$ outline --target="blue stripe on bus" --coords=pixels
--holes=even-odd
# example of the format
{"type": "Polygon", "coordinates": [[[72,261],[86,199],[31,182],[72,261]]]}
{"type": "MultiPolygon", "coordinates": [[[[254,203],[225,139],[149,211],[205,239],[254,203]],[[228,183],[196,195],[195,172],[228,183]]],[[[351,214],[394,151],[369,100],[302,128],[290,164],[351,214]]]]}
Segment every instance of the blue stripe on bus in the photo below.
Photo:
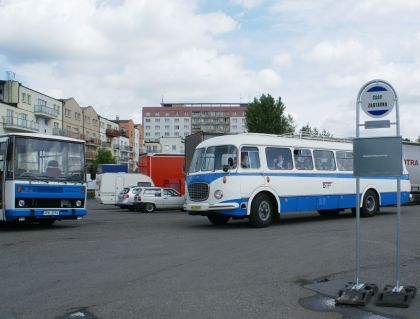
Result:
{"type": "Polygon", "coordinates": [[[86,186],[72,185],[47,185],[15,184],[15,196],[18,198],[64,198],[62,199],[77,198],[84,199],[85,195],[82,191],[86,186]]]}
{"type": "MultiPolygon", "coordinates": [[[[298,177],[321,178],[355,178],[352,174],[344,173],[346,174],[326,173],[266,173],[242,173],[234,172],[232,173],[212,173],[193,175],[187,176],[186,180],[187,184],[197,182],[201,182],[210,183],[224,176],[267,176],[272,177],[276,176],[291,177],[298,177]]],[[[371,177],[363,177],[360,179],[377,179],[396,180],[396,177],[390,176],[373,176],[371,177]]],[[[405,174],[401,176],[401,180],[409,180],[409,174],[405,174]]]]}
{"type": "MultiPolygon", "coordinates": [[[[334,209],[344,209],[356,207],[356,198],[355,194],[339,194],[337,195],[324,195],[302,196],[279,197],[281,208],[281,213],[289,213],[319,210],[334,209]]],[[[381,192],[381,206],[395,205],[397,200],[397,196],[396,192],[381,192]]],[[[215,211],[218,213],[233,216],[247,216],[247,210],[240,208],[233,210],[225,210],[215,211]]],[[[249,201],[249,198],[239,198],[241,199],[236,199],[224,201],[222,203],[236,202],[240,205],[249,201]]],[[[404,204],[409,202],[409,192],[401,192],[401,203],[404,204]]]]}

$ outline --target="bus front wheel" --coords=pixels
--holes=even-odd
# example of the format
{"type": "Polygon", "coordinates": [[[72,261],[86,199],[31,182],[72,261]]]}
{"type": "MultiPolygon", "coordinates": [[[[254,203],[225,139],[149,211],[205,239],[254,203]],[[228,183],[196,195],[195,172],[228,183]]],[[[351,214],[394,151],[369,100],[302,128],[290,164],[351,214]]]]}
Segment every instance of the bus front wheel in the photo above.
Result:
{"type": "Polygon", "coordinates": [[[215,225],[225,225],[230,219],[230,217],[229,216],[221,215],[210,215],[206,217],[208,217],[209,221],[215,225]]]}
{"type": "Polygon", "coordinates": [[[360,213],[361,217],[373,217],[379,210],[379,200],[377,195],[376,192],[370,189],[365,194],[363,198],[363,204],[360,210],[360,213]]]}
{"type": "Polygon", "coordinates": [[[260,228],[269,226],[272,222],[274,214],[274,209],[273,204],[269,196],[265,194],[261,193],[256,196],[253,200],[251,206],[250,223],[252,226],[260,228]]]}

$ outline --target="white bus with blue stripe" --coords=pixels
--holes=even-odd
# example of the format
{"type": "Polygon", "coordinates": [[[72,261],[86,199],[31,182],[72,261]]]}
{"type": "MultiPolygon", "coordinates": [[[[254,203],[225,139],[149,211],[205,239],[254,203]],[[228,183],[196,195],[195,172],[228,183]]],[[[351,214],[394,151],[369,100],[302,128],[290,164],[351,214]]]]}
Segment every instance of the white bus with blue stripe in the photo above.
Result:
{"type": "Polygon", "coordinates": [[[55,136],[36,134],[15,133],[15,134],[0,135],[0,221],[13,222],[38,222],[45,225],[52,225],[56,220],[80,219],[87,214],[86,207],[85,146],[83,141],[75,139],[55,136]]]}
{"type": "MultiPolygon", "coordinates": [[[[225,224],[231,219],[249,218],[251,224],[256,227],[267,227],[275,219],[281,215],[307,211],[318,211],[321,215],[328,216],[336,215],[345,209],[355,209],[356,204],[355,187],[355,179],[353,175],[353,164],[352,143],[285,137],[263,134],[248,134],[215,137],[204,141],[197,146],[187,175],[186,200],[185,209],[192,215],[206,216],[214,224],[225,224]]],[[[396,178],[390,177],[361,178],[361,215],[365,217],[375,216],[381,206],[395,205],[397,201],[396,178]]],[[[404,172],[401,178],[401,204],[410,200],[410,184],[407,172],[404,167],[404,172]]]]}

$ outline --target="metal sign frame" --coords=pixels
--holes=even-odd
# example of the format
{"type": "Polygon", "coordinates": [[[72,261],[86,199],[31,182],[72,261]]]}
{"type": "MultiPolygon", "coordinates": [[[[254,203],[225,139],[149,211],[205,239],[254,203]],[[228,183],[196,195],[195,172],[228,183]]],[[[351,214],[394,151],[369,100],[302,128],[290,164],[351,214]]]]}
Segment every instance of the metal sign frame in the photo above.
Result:
{"type": "MultiPolygon", "coordinates": [[[[366,124],[360,124],[360,112],[362,101],[362,94],[366,88],[372,84],[376,84],[378,85],[383,84],[389,87],[393,92],[395,99],[395,111],[396,121],[389,124],[396,126],[395,136],[400,138],[400,122],[399,109],[398,96],[395,90],[391,84],[383,80],[378,79],[367,82],[360,90],[358,94],[356,106],[356,138],[360,138],[360,127],[371,128],[368,126],[366,127],[366,124]]],[[[397,205],[396,228],[396,257],[395,278],[396,284],[393,291],[401,291],[400,280],[400,226],[401,204],[401,176],[396,176],[397,182],[397,205]]],[[[360,177],[356,177],[356,286],[360,286],[360,213],[360,177]]]]}

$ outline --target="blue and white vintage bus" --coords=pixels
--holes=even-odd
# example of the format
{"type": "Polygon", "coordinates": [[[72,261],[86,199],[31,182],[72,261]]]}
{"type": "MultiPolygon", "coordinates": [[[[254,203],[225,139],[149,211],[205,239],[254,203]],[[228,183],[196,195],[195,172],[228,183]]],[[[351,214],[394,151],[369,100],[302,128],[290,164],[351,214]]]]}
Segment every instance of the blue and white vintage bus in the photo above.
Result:
{"type": "Polygon", "coordinates": [[[73,219],[81,219],[87,212],[85,207],[86,201],[86,190],[84,141],[62,137],[37,134],[14,133],[12,134],[0,135],[0,213],[0,220],[8,222],[18,221],[23,222],[37,222],[47,225],[52,225],[56,220],[73,219]]]}
{"type": "MultiPolygon", "coordinates": [[[[355,179],[353,175],[353,164],[352,143],[299,138],[282,137],[264,134],[248,134],[215,137],[204,141],[197,146],[187,175],[186,200],[185,209],[192,215],[206,216],[213,224],[225,224],[231,219],[249,218],[251,224],[256,227],[266,227],[276,218],[284,214],[307,211],[316,211],[325,216],[337,215],[340,211],[350,208],[355,211],[356,202],[355,189],[355,179]]],[[[390,177],[361,178],[361,216],[367,217],[374,216],[378,211],[380,206],[395,205],[397,200],[396,191],[396,178],[390,177]]],[[[401,203],[409,202],[410,184],[405,167],[401,182],[401,203]]]]}

